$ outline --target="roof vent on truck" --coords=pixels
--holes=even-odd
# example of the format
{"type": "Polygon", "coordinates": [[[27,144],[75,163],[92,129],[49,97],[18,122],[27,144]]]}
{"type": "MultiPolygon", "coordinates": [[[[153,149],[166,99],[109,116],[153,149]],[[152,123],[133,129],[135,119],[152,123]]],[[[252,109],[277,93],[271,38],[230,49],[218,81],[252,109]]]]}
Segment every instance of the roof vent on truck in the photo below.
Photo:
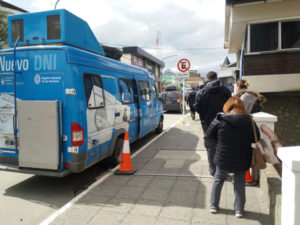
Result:
{"type": "Polygon", "coordinates": [[[19,35],[20,38],[18,46],[28,46],[37,45],[58,44],[69,45],[99,54],[104,55],[103,49],[96,38],[88,24],[85,21],[64,9],[57,10],[54,10],[42,12],[11,15],[8,18],[8,38],[9,46],[13,47],[19,35]]]}

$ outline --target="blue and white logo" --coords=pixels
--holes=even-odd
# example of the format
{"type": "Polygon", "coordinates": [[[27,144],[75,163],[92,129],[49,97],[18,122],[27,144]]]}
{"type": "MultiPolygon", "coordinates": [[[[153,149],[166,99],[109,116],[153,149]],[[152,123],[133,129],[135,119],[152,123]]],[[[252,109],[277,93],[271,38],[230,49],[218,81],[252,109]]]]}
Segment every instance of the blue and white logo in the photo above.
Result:
{"type": "Polygon", "coordinates": [[[39,74],[36,74],[34,77],[34,81],[36,85],[39,85],[41,81],[41,78],[39,74]]]}

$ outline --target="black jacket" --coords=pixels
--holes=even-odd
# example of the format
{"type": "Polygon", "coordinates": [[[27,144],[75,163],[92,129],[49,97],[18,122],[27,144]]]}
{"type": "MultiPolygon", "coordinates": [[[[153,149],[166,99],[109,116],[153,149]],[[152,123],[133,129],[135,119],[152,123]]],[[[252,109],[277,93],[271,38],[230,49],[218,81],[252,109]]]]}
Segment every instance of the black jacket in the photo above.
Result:
{"type": "Polygon", "coordinates": [[[203,129],[206,130],[211,122],[216,116],[218,112],[222,112],[224,103],[231,97],[231,92],[226,87],[222,86],[219,80],[215,80],[215,81],[208,82],[199,92],[196,97],[195,110],[199,113],[203,129]]]}
{"type": "Polygon", "coordinates": [[[194,107],[194,105],[196,97],[196,92],[194,91],[190,93],[189,93],[187,101],[187,103],[189,106],[190,107],[194,107]]]}
{"type": "MultiPolygon", "coordinates": [[[[218,114],[215,120],[212,121],[207,131],[207,137],[217,140],[216,153],[214,157],[214,163],[222,169],[234,172],[237,171],[245,171],[249,169],[251,165],[252,153],[251,143],[255,143],[252,124],[251,120],[251,116],[247,114],[218,114]]],[[[260,135],[258,127],[256,125],[256,131],[258,140],[260,139],[260,135]]]]}

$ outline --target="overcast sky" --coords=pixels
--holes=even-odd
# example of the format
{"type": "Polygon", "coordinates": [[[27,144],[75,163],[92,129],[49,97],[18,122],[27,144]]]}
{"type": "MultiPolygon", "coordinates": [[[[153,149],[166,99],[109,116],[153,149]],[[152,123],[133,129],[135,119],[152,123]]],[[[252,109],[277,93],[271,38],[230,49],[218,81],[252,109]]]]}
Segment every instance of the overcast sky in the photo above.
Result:
{"type": "MultiPolygon", "coordinates": [[[[201,71],[202,75],[212,69],[217,70],[220,64],[222,64],[227,54],[227,50],[223,49],[224,41],[224,26],[225,0],[115,0],[60,0],[57,6],[58,9],[63,8],[68,10],[88,22],[100,42],[115,47],[134,46],[138,46],[142,48],[165,62],[166,67],[176,71],[177,61],[182,58],[186,58],[190,60],[191,64],[191,69],[196,69],[201,71]],[[159,37],[159,51],[156,50],[156,38],[159,37]]],[[[30,12],[49,10],[53,10],[57,0],[4,0],[30,12]]],[[[235,60],[235,56],[229,56],[231,61],[235,60]]]]}

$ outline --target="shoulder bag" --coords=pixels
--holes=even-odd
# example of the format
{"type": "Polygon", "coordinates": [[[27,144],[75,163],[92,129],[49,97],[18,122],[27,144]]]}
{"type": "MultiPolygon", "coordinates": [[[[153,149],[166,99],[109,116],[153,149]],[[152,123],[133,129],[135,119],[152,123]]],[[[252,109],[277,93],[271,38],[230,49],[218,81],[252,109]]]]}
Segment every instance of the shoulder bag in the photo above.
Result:
{"type": "Polygon", "coordinates": [[[260,147],[259,149],[258,143],[256,129],[254,120],[251,118],[252,125],[253,129],[253,131],[255,142],[255,148],[253,150],[252,155],[252,159],[251,166],[253,170],[258,170],[267,168],[266,167],[266,162],[264,157],[261,152],[260,147]]]}

